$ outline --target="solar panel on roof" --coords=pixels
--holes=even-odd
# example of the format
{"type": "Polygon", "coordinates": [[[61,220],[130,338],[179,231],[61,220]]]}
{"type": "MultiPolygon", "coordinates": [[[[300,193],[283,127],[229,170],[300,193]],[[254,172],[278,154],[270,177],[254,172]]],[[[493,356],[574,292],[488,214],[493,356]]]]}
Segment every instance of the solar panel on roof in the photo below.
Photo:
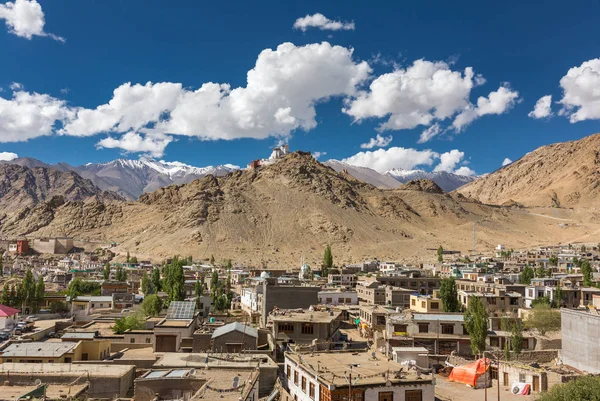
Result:
{"type": "Polygon", "coordinates": [[[192,319],[194,315],[195,307],[195,302],[179,301],[172,301],[169,306],[166,319],[192,319]]]}

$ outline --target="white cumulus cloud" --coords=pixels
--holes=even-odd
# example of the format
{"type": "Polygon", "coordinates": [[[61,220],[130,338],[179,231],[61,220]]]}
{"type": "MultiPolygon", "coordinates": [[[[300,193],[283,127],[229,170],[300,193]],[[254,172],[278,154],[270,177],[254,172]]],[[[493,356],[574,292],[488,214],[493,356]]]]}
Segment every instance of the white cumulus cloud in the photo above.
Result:
{"type": "Polygon", "coordinates": [[[304,32],[310,28],[317,28],[321,30],[329,30],[333,31],[344,30],[354,30],[355,26],[354,22],[347,22],[331,20],[320,13],[318,13],[311,15],[306,15],[305,17],[299,18],[294,22],[293,28],[301,30],[304,32]]]}
{"type": "Polygon", "coordinates": [[[464,156],[464,152],[460,151],[456,149],[451,150],[451,151],[440,154],[440,160],[439,164],[435,167],[433,171],[438,171],[453,172],[458,164],[463,160],[464,156]]]}
{"type": "Polygon", "coordinates": [[[451,117],[468,106],[471,91],[481,79],[475,80],[475,74],[472,68],[468,67],[463,71],[452,71],[449,65],[444,62],[432,62],[424,60],[417,60],[412,65],[405,69],[400,68],[390,73],[384,74],[378,77],[371,83],[368,91],[362,91],[353,99],[349,100],[343,111],[358,121],[369,118],[382,118],[387,117],[387,121],[380,125],[379,130],[392,130],[411,129],[420,125],[429,126],[435,121],[441,121],[451,117]]]}
{"type": "Polygon", "coordinates": [[[435,123],[426,129],[422,132],[419,139],[416,143],[423,143],[427,142],[436,136],[444,132],[443,131],[443,130],[439,124],[440,123],[435,123]]]}
{"type": "Polygon", "coordinates": [[[165,135],[147,135],[143,136],[134,132],[129,132],[117,139],[110,137],[101,140],[95,145],[99,148],[117,148],[122,149],[126,152],[140,152],[149,154],[154,157],[163,157],[165,149],[168,144],[173,141],[172,137],[165,135]]]}
{"type": "Polygon", "coordinates": [[[374,151],[368,151],[360,152],[350,157],[343,159],[343,162],[353,165],[371,168],[382,173],[395,168],[400,168],[408,170],[412,169],[417,166],[422,166],[424,165],[431,166],[440,154],[431,150],[417,150],[412,148],[394,147],[386,149],[378,149],[374,151]]]}
{"type": "Polygon", "coordinates": [[[73,112],[67,107],[65,102],[45,94],[32,93],[23,91],[15,91],[11,99],[7,99],[0,97],[0,142],[19,142],[40,136],[44,136],[53,134],[56,122],[64,120],[73,116],[73,112]]]}
{"type": "Polygon", "coordinates": [[[460,167],[454,171],[454,174],[465,176],[471,176],[476,175],[476,172],[470,168],[466,166],[462,166],[460,167]]]}
{"type": "Polygon", "coordinates": [[[0,152],[0,161],[10,161],[15,159],[19,157],[18,156],[16,153],[10,152],[0,152]]]}
{"type": "Polygon", "coordinates": [[[454,128],[458,131],[462,130],[476,119],[485,115],[489,115],[494,114],[499,115],[508,111],[520,100],[518,91],[514,91],[505,85],[500,87],[497,91],[490,92],[487,97],[480,96],[477,101],[477,105],[468,105],[461,113],[457,115],[452,124],[454,128]]]}
{"type": "Polygon", "coordinates": [[[559,112],[560,115],[568,116],[571,123],[587,120],[600,119],[600,58],[596,58],[582,63],[579,67],[574,67],[570,69],[565,76],[561,78],[560,82],[563,92],[563,97],[559,102],[563,107],[559,112]]]}
{"type": "Polygon", "coordinates": [[[34,36],[46,36],[61,42],[65,42],[64,38],[44,31],[45,20],[45,16],[41,6],[36,0],[16,0],[13,2],[7,2],[0,5],[0,19],[4,20],[10,33],[23,38],[30,39],[34,36]]]}
{"type": "Polygon", "coordinates": [[[547,95],[540,98],[536,103],[533,110],[527,115],[530,117],[536,119],[541,119],[551,117],[553,113],[552,113],[551,109],[552,95],[547,95]]]}
{"type": "Polygon", "coordinates": [[[511,159],[507,158],[505,158],[502,163],[502,167],[506,166],[507,165],[512,163],[513,161],[511,159]]]}
{"type": "Polygon", "coordinates": [[[383,136],[379,134],[377,134],[375,138],[370,138],[369,142],[361,144],[360,147],[364,149],[371,149],[375,147],[386,147],[390,144],[393,139],[393,136],[383,136]]]}
{"type": "Polygon", "coordinates": [[[308,131],[317,126],[315,105],[337,96],[344,97],[356,95],[357,87],[369,78],[371,69],[367,62],[353,60],[353,49],[322,43],[299,46],[286,42],[275,49],[266,49],[259,54],[254,68],[247,72],[247,86],[234,88],[225,83],[205,83],[197,89],[187,89],[180,83],[162,82],[141,84],[126,83],[116,88],[110,101],[93,108],[74,107],[47,95],[28,94],[15,87],[14,99],[0,98],[0,142],[26,140],[37,136],[54,134],[76,136],[91,136],[107,132],[110,136],[98,143],[98,147],[118,147],[131,152],[138,151],[159,154],[175,135],[192,136],[204,140],[248,138],[263,139],[270,137],[287,140],[296,129],[308,131]]]}
{"type": "Polygon", "coordinates": [[[320,151],[314,151],[316,152],[312,152],[312,156],[316,159],[320,159],[319,158],[326,155],[327,153],[328,152],[320,151]]]}

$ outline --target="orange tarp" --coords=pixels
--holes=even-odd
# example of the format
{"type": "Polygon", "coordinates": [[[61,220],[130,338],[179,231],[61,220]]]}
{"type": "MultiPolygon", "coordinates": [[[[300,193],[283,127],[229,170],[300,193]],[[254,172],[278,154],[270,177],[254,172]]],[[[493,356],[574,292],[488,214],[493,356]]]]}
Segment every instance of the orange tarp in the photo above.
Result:
{"type": "Polygon", "coordinates": [[[478,378],[483,375],[487,368],[489,368],[490,362],[488,358],[486,367],[486,359],[482,358],[470,364],[461,366],[454,367],[448,379],[450,381],[462,383],[475,387],[478,378]]]}

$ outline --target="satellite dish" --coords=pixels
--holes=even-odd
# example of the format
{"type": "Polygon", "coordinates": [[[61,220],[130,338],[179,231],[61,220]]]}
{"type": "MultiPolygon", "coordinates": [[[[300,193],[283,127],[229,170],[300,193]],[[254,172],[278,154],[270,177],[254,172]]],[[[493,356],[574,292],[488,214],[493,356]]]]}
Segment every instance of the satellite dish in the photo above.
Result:
{"type": "Polygon", "coordinates": [[[42,382],[40,379],[36,379],[34,383],[36,387],[37,386],[39,386],[43,383],[42,382]]]}

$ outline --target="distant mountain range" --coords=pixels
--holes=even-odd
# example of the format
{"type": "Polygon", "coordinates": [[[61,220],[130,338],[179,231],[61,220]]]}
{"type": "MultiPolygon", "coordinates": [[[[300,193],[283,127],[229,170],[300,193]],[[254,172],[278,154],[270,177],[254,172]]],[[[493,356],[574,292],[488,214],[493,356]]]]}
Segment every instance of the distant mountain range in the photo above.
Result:
{"type": "Polygon", "coordinates": [[[207,175],[223,176],[240,168],[229,164],[217,166],[195,167],[183,163],[159,161],[148,158],[141,158],[137,160],[118,159],[105,163],[90,163],[79,166],[72,166],[66,163],[59,163],[51,165],[35,159],[26,157],[15,159],[6,163],[15,164],[30,168],[39,167],[48,168],[65,172],[74,172],[91,181],[99,188],[103,190],[116,192],[128,200],[134,200],[144,193],[151,192],[163,187],[174,184],[185,184],[207,175]]]}
{"type": "Polygon", "coordinates": [[[355,178],[380,188],[396,188],[410,181],[424,179],[434,181],[444,192],[451,192],[464,185],[473,181],[478,177],[461,175],[445,172],[429,172],[422,170],[414,170],[392,169],[383,174],[371,168],[355,166],[336,160],[330,160],[324,163],[338,172],[346,172],[355,178]]]}

